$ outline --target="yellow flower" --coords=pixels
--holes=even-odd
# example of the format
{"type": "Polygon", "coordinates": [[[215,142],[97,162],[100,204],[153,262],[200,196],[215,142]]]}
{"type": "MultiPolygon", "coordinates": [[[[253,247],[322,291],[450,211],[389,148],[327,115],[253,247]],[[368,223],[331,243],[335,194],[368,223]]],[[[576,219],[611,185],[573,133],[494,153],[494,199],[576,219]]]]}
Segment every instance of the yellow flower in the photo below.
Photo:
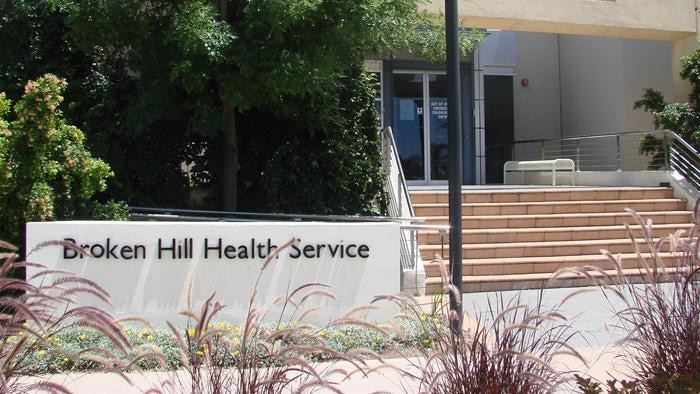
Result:
{"type": "Polygon", "coordinates": [[[237,351],[234,351],[233,355],[236,356],[240,354],[240,351],[236,350],[237,351]]]}
{"type": "Polygon", "coordinates": [[[204,354],[204,352],[202,351],[197,351],[196,354],[198,356],[203,356],[204,354]]]}
{"type": "Polygon", "coordinates": [[[195,335],[196,331],[196,329],[195,328],[191,328],[186,331],[187,335],[191,337],[195,335]]]}
{"type": "Polygon", "coordinates": [[[128,334],[132,334],[132,330],[128,328],[124,330],[125,334],[130,335],[128,334]]]}
{"type": "Polygon", "coordinates": [[[376,342],[381,342],[382,340],[382,339],[381,335],[377,335],[375,338],[376,342]]]}
{"type": "Polygon", "coordinates": [[[152,335],[148,335],[146,339],[149,341],[153,340],[153,336],[152,335]]]}
{"type": "Polygon", "coordinates": [[[45,353],[45,351],[44,350],[40,350],[39,352],[38,350],[38,354],[40,357],[44,355],[45,353]]]}
{"type": "Polygon", "coordinates": [[[22,324],[23,327],[27,327],[30,325],[26,322],[25,322],[23,323],[22,324]]]}
{"type": "Polygon", "coordinates": [[[63,360],[64,362],[68,362],[69,360],[69,358],[68,357],[64,357],[63,360]]]}
{"type": "Polygon", "coordinates": [[[424,339],[423,342],[425,345],[429,345],[431,342],[431,340],[429,339],[424,339]]]}
{"type": "Polygon", "coordinates": [[[82,340],[84,340],[88,339],[88,335],[84,334],[82,334],[78,337],[82,340]]]}
{"type": "Polygon", "coordinates": [[[425,316],[427,315],[422,314],[420,315],[419,316],[419,320],[421,321],[425,321],[427,317],[425,316]]]}
{"type": "Polygon", "coordinates": [[[320,331],[319,335],[324,338],[327,337],[327,333],[326,329],[324,329],[320,331]]]}
{"type": "Polygon", "coordinates": [[[223,323],[219,323],[218,326],[220,329],[224,329],[226,328],[226,324],[222,322],[223,323]]]}
{"type": "Polygon", "coordinates": [[[56,337],[52,339],[54,340],[53,341],[57,343],[61,342],[61,338],[56,337]]]}

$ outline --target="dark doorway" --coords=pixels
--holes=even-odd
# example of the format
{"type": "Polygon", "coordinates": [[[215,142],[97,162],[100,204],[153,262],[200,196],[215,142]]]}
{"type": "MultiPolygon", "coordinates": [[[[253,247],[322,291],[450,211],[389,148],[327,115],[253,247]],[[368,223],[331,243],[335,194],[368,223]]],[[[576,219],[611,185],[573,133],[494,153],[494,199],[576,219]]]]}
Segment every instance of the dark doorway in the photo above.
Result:
{"type": "Polygon", "coordinates": [[[503,183],[503,166],[506,161],[511,160],[511,149],[514,138],[514,115],[513,92],[513,76],[508,76],[484,75],[485,139],[486,173],[486,183],[503,183]]]}

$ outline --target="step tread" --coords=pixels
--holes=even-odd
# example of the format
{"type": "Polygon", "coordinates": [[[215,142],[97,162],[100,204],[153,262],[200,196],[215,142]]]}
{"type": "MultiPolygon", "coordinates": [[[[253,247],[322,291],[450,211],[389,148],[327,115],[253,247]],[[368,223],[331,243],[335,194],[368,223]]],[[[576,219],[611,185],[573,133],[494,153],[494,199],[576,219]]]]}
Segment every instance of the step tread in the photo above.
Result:
{"type": "MultiPolygon", "coordinates": [[[[544,264],[548,263],[567,262],[584,262],[604,261],[609,260],[607,256],[600,254],[594,254],[592,255],[549,256],[537,257],[499,257],[487,258],[465,259],[461,260],[463,265],[477,264],[481,265],[494,264],[525,264],[540,263],[544,264]]],[[[614,256],[624,259],[637,258],[637,253],[615,253],[614,256]]],[[[440,266],[439,262],[428,261],[424,260],[424,266],[440,266]]],[[[670,257],[674,255],[669,252],[660,252],[659,257],[670,257]]],[[[642,253],[642,256],[649,257],[650,253],[642,253]]],[[[446,260],[441,264],[449,264],[446,260]]]]}
{"type": "MultiPolygon", "coordinates": [[[[669,198],[665,199],[633,199],[611,200],[574,200],[552,201],[511,202],[505,202],[501,203],[497,202],[485,203],[462,203],[462,207],[488,207],[505,206],[507,207],[528,205],[537,206],[543,206],[556,204],[565,205],[587,204],[596,205],[608,204],[639,203],[655,203],[678,202],[685,202],[685,199],[669,198]]],[[[442,203],[437,202],[433,203],[417,203],[413,204],[414,209],[423,208],[448,207],[450,203],[442,203]]]]}
{"type": "MultiPolygon", "coordinates": [[[[673,187],[657,187],[615,186],[607,187],[603,186],[599,187],[594,186],[590,187],[565,187],[552,187],[530,188],[500,188],[472,190],[462,190],[462,194],[483,194],[506,193],[541,193],[575,191],[626,191],[667,190],[673,190],[673,187]]],[[[426,190],[409,190],[409,194],[447,194],[450,192],[446,189],[430,189],[426,190]]]]}
{"type": "MultiPolygon", "coordinates": [[[[529,274],[517,274],[487,275],[463,276],[463,283],[503,282],[526,281],[543,280],[547,280],[552,277],[552,273],[533,273],[529,274]]],[[[566,272],[559,275],[559,279],[565,279],[584,278],[585,275],[573,272],[566,272]]],[[[635,267],[630,269],[622,269],[623,275],[641,275],[645,272],[641,269],[635,267]]],[[[426,279],[426,285],[437,284],[442,284],[442,277],[430,277],[426,279]]],[[[589,270],[588,273],[594,277],[600,277],[604,276],[599,271],[589,270]]],[[[603,270],[607,275],[616,276],[618,271],[616,270],[603,270]]]]}
{"type": "MultiPolygon", "coordinates": [[[[583,240],[561,241],[531,241],[515,242],[493,243],[474,243],[470,244],[466,243],[462,243],[462,249],[505,248],[541,247],[555,247],[578,246],[621,244],[622,245],[631,243],[629,238],[618,238],[614,239],[599,239],[583,240]]],[[[440,244],[425,244],[419,246],[419,250],[438,250],[442,248],[440,244]]],[[[636,237],[635,240],[637,243],[642,244],[646,242],[643,238],[636,237]]],[[[658,241],[660,238],[654,238],[654,241],[658,241]]]]}
{"type": "MultiPolygon", "coordinates": [[[[557,227],[525,228],[509,228],[463,229],[461,234],[492,234],[517,232],[521,233],[534,232],[557,232],[580,231],[598,231],[621,230],[626,230],[626,225],[620,225],[598,226],[557,227]]],[[[693,223],[672,223],[668,224],[654,224],[653,229],[676,228],[680,227],[689,228],[693,228],[693,223]]],[[[442,231],[436,230],[418,230],[419,234],[438,234],[442,231]]],[[[641,225],[630,225],[631,230],[637,230],[641,229],[641,225]]]]}
{"type": "MultiPolygon", "coordinates": [[[[461,218],[469,220],[477,219],[488,220],[519,219],[556,218],[593,217],[619,216],[631,214],[627,212],[606,212],[604,213],[573,213],[551,214],[512,215],[486,215],[464,216],[461,218]]],[[[678,215],[682,214],[687,215],[691,215],[693,211],[685,210],[679,210],[677,211],[644,211],[637,212],[640,216],[651,215],[678,215]]],[[[448,219],[448,216],[423,216],[418,218],[426,220],[435,220],[448,219]]]]}

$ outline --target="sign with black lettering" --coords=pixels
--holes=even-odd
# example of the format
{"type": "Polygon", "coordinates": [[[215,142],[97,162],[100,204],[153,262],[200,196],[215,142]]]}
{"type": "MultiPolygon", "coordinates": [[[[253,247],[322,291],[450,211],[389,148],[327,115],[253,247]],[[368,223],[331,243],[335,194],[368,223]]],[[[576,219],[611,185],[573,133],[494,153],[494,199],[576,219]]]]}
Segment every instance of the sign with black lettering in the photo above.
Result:
{"type": "Polygon", "coordinates": [[[328,310],[321,317],[337,317],[347,309],[369,302],[376,295],[398,292],[400,279],[399,248],[399,227],[393,223],[244,223],[86,222],[59,222],[29,223],[27,227],[27,246],[28,260],[42,264],[50,268],[71,270],[98,282],[111,294],[113,306],[100,305],[119,315],[143,315],[158,319],[172,320],[186,305],[187,293],[190,282],[195,300],[203,301],[213,293],[227,306],[227,312],[233,317],[240,317],[247,309],[248,300],[258,276],[262,275],[257,290],[260,303],[270,302],[294,287],[313,282],[325,283],[331,286],[337,299],[327,299],[320,303],[328,310]],[[34,249],[44,242],[57,240],[63,243],[34,249]],[[262,274],[261,268],[270,255],[275,257],[262,274]],[[291,240],[295,241],[282,249],[291,240]]]}

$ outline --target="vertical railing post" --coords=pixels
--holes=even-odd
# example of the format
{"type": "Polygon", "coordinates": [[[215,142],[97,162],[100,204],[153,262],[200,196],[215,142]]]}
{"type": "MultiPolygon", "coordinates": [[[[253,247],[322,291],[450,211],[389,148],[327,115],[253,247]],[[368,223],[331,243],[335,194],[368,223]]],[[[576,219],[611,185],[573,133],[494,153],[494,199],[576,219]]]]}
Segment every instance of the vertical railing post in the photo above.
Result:
{"type": "Polygon", "coordinates": [[[580,139],[577,139],[576,142],[576,167],[577,171],[581,171],[580,162],[580,139]]]}
{"type": "Polygon", "coordinates": [[[621,168],[621,136],[617,134],[616,139],[616,147],[617,171],[622,171],[621,168]]]}
{"type": "Polygon", "coordinates": [[[664,164],[666,171],[670,171],[670,165],[669,160],[670,162],[669,154],[670,156],[670,150],[668,140],[668,132],[664,132],[663,137],[664,162],[664,164]]]}
{"type": "Polygon", "coordinates": [[[541,160],[545,160],[545,140],[541,141],[540,152],[541,150],[541,160]]]}
{"type": "Polygon", "coordinates": [[[403,190],[402,185],[402,181],[400,176],[397,176],[397,203],[398,215],[399,217],[403,217],[403,198],[402,194],[403,190]]]}

